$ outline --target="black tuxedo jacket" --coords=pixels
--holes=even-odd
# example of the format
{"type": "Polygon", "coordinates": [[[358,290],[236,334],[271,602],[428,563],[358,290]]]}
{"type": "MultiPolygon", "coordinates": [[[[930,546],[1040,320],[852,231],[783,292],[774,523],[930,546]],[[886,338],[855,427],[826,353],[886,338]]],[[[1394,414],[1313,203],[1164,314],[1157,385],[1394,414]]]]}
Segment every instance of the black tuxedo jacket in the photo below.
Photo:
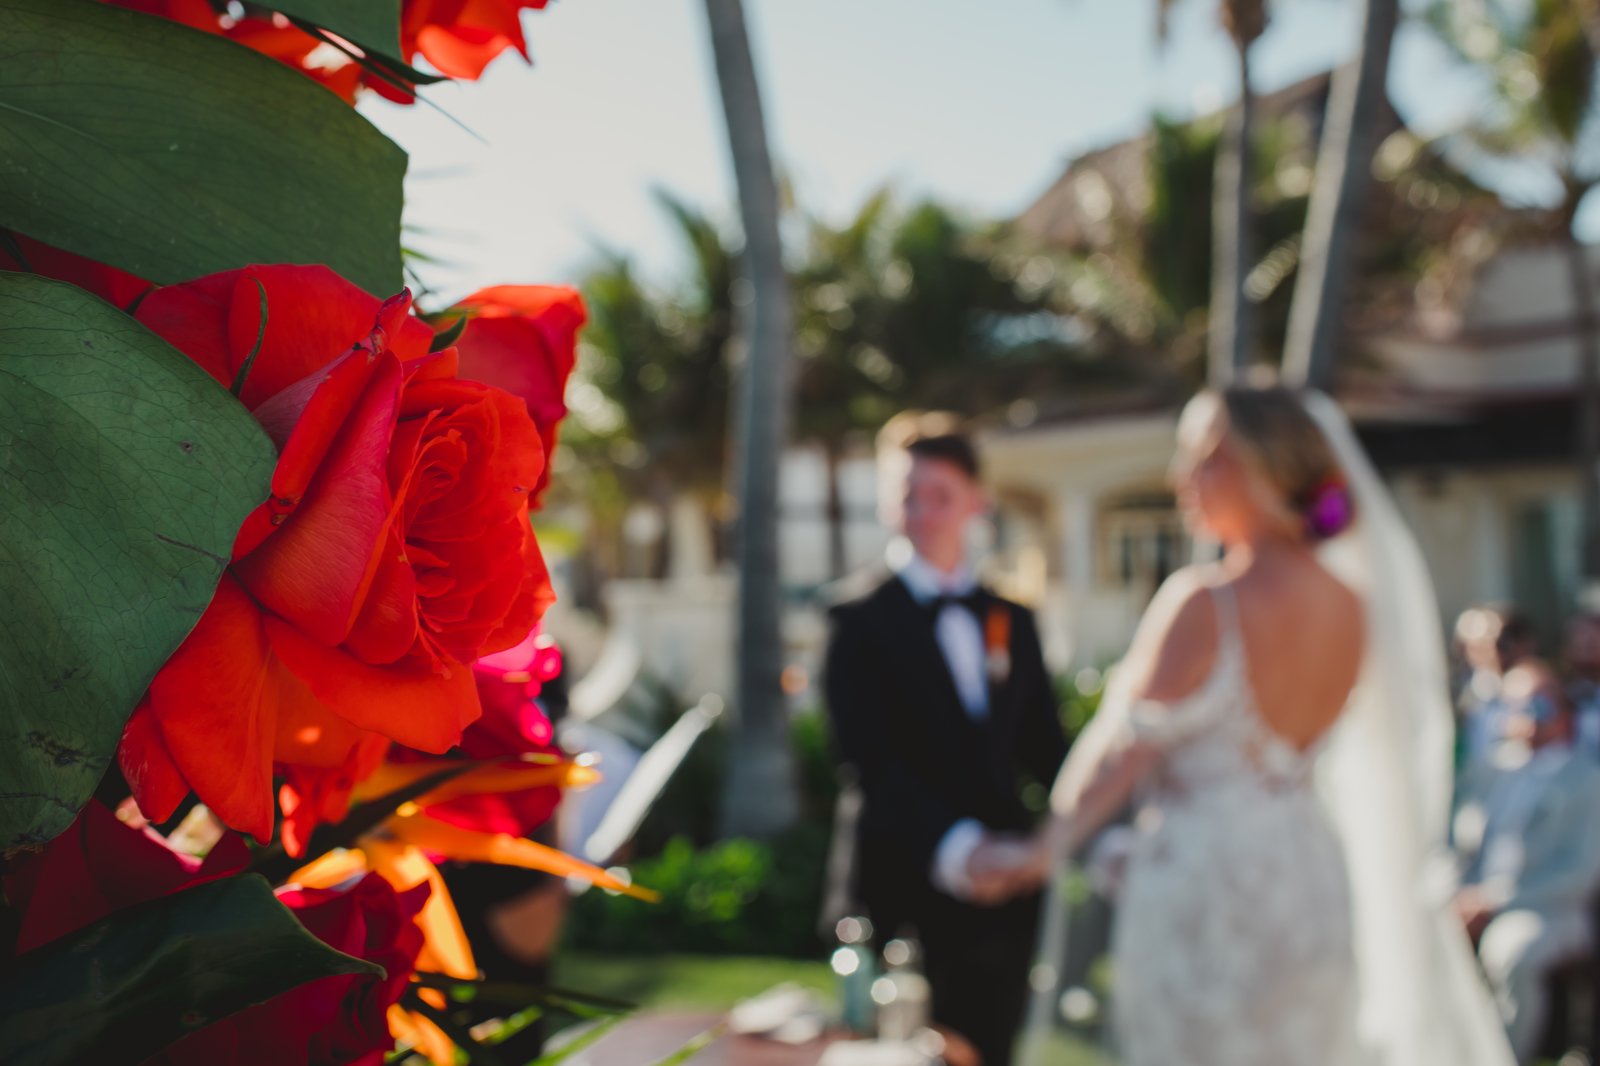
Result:
{"type": "Polygon", "coordinates": [[[930,870],[939,841],[958,820],[971,817],[993,830],[1024,831],[1033,823],[1019,796],[1022,775],[1050,786],[1068,749],[1033,618],[1025,608],[982,591],[984,615],[995,605],[1010,612],[1010,668],[1004,680],[991,680],[988,718],[975,721],[964,708],[936,637],[933,614],[917,602],[899,577],[890,577],[865,597],[834,607],[825,670],[826,696],[840,760],[853,772],[862,793],[853,888],[870,912],[915,910],[915,899],[931,892],[930,870]]]}

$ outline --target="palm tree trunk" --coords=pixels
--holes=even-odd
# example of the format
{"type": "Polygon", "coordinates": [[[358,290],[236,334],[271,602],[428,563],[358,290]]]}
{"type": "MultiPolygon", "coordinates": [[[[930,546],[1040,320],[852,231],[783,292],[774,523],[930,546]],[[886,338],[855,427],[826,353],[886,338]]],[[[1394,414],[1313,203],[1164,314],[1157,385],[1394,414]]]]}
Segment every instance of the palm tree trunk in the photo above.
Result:
{"type": "Polygon", "coordinates": [[[1586,582],[1600,581],[1600,345],[1594,303],[1594,286],[1587,249],[1568,229],[1566,244],[1570,282],[1576,313],[1579,370],[1577,463],[1580,482],[1582,574],[1586,582]]]}
{"type": "Polygon", "coordinates": [[[1251,176],[1251,149],[1254,103],[1250,85],[1249,45],[1240,41],[1237,53],[1241,92],[1238,106],[1230,112],[1216,159],[1213,207],[1214,240],[1209,331],[1209,379],[1212,387],[1223,387],[1233,381],[1253,360],[1253,308],[1243,289],[1253,256],[1253,229],[1250,206],[1251,176]]]}
{"type": "Polygon", "coordinates": [[[1374,131],[1387,98],[1387,76],[1390,52],[1399,15],[1398,0],[1366,0],[1360,51],[1354,61],[1335,72],[1318,155],[1316,178],[1310,200],[1301,259],[1292,303],[1284,357],[1284,379],[1291,384],[1326,389],[1331,385],[1356,237],[1375,150],[1374,131]]]}
{"type": "Polygon", "coordinates": [[[729,835],[769,837],[795,822],[799,812],[782,679],[783,659],[777,533],[777,485],[780,456],[787,439],[790,401],[791,304],[779,232],[779,200],[741,0],[705,0],[711,43],[727,127],[745,238],[742,263],[753,294],[741,326],[747,343],[735,411],[736,498],[740,507],[735,551],[739,582],[737,629],[737,676],[733,742],[724,794],[723,831],[729,835]]]}

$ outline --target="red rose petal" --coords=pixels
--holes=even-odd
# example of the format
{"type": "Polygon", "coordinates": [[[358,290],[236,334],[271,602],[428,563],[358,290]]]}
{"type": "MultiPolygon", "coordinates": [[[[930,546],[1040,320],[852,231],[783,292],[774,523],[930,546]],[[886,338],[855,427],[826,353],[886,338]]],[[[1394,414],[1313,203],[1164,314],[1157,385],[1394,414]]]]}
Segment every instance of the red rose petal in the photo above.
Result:
{"type": "Polygon", "coordinates": [[[151,713],[174,763],[195,792],[226,825],[248,832],[264,843],[271,838],[274,814],[271,799],[272,740],[279,706],[304,695],[304,689],[275,661],[265,637],[260,609],[231,577],[225,575],[198,625],[152,682],[148,699],[151,713]]]}
{"type": "MultiPolygon", "coordinates": [[[[399,364],[390,356],[381,356],[354,409],[340,421],[334,442],[316,469],[312,484],[288,521],[254,551],[235,562],[234,571],[245,586],[269,609],[294,623],[314,639],[333,647],[344,639],[361,608],[361,600],[377,566],[377,550],[391,515],[386,467],[400,380],[399,364]]],[[[319,413],[316,407],[307,407],[307,419],[319,413]]]]}
{"type": "Polygon", "coordinates": [[[433,664],[412,659],[386,666],[371,666],[340,649],[327,648],[308,639],[293,627],[268,615],[265,620],[272,647],[279,658],[308,685],[319,701],[356,727],[381,734],[407,746],[434,753],[446,752],[458,742],[462,729],[481,714],[470,668],[457,664],[447,664],[443,673],[435,671],[433,664]]]}

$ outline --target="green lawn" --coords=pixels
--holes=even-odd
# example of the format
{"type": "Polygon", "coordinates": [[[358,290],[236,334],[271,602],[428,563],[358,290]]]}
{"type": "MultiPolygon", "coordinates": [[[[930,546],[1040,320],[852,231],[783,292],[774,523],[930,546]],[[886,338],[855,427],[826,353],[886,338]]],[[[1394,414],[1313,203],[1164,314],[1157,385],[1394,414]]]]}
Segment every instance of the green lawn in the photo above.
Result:
{"type": "Polygon", "coordinates": [[[725,1009],[783,982],[794,982],[831,997],[834,978],[826,962],[756,957],[673,955],[639,956],[566,952],[557,957],[553,982],[564,988],[630,1001],[647,1008],[725,1009]]]}

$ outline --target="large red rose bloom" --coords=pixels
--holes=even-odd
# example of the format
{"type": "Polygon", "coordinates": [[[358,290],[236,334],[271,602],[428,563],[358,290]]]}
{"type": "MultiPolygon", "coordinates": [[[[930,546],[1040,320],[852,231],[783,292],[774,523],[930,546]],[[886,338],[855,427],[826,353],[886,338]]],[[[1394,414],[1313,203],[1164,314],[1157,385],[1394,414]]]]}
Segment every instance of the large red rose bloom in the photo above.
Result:
{"type": "Polygon", "coordinates": [[[273,828],[272,779],[276,770],[316,799],[299,839],[316,819],[338,817],[353,783],[375,766],[388,739],[426,751],[447,751],[480,711],[470,663],[523,641],[552,596],[526,513],[529,492],[544,473],[544,449],[523,401],[496,388],[456,378],[455,351],[428,352],[433,332],[409,314],[409,295],[378,301],[324,267],[249,267],[154,291],[138,307],[137,317],[222,382],[232,383],[261,338],[240,394],[280,451],[269,498],[247,518],[236,539],[231,565],[196,628],[157,676],[127,729],[118,755],[144,812],[162,821],[192,789],[227,824],[267,840],[273,828]]]}

